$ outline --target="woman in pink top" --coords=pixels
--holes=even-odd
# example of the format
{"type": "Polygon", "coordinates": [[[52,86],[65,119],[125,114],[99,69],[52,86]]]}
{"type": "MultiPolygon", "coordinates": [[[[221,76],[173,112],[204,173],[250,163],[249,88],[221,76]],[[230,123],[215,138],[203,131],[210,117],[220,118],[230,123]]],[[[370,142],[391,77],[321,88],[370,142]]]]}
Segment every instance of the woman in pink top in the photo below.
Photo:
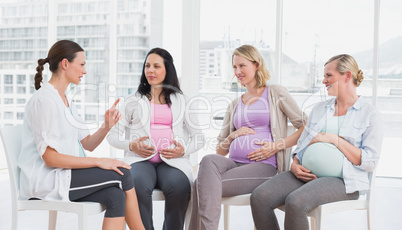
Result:
{"type": "Polygon", "coordinates": [[[270,75],[265,65],[264,60],[259,52],[254,46],[244,45],[235,50],[232,56],[232,66],[239,83],[248,90],[239,98],[234,100],[229,106],[224,118],[223,127],[219,136],[216,150],[216,154],[211,154],[204,157],[200,164],[198,176],[193,188],[193,210],[190,225],[192,230],[202,229],[207,230],[218,230],[221,204],[222,197],[251,193],[254,189],[274,175],[279,171],[288,170],[290,154],[286,149],[295,145],[303,129],[303,125],[306,121],[306,117],[286,89],[279,85],[267,85],[270,75]],[[288,119],[299,130],[287,137],[287,123],[288,119]]]}
{"type": "Polygon", "coordinates": [[[179,83],[172,57],[166,50],[159,48],[153,48],[147,55],[137,93],[128,97],[121,109],[122,117],[119,122],[111,131],[108,137],[108,141],[112,146],[125,150],[125,161],[131,165],[131,171],[137,194],[141,218],[147,230],[154,229],[152,218],[152,193],[155,188],[161,189],[165,196],[165,219],[162,229],[173,230],[183,229],[186,211],[190,200],[191,186],[193,182],[192,167],[188,156],[204,146],[204,139],[201,130],[197,128],[197,122],[195,117],[190,117],[186,110],[186,100],[180,89],[179,83]]]}

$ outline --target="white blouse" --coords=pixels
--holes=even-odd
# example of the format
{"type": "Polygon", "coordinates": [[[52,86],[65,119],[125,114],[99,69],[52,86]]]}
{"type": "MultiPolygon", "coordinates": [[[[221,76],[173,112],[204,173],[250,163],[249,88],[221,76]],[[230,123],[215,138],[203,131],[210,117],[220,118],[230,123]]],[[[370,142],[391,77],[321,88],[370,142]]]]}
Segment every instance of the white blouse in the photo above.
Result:
{"type": "Polygon", "coordinates": [[[40,89],[36,92],[28,102],[25,108],[25,118],[24,116],[22,139],[23,140],[22,149],[18,161],[18,165],[21,170],[20,175],[20,190],[19,199],[26,200],[30,198],[37,198],[45,200],[63,200],[68,201],[71,176],[71,169],[51,168],[47,167],[42,157],[48,146],[56,150],[58,153],[75,156],[79,156],[80,146],[79,142],[90,134],[84,122],[80,118],[71,100],[69,100],[71,111],[66,107],[54,86],[48,83],[44,83],[40,89]]]}

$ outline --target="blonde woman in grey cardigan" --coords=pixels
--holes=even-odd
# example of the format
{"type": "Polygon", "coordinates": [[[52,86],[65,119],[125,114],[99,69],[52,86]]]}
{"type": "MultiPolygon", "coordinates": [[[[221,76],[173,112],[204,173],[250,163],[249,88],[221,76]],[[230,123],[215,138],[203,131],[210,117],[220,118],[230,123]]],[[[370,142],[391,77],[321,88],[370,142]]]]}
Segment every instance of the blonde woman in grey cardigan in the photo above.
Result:
{"type": "Polygon", "coordinates": [[[250,193],[261,184],[276,174],[289,169],[290,153],[290,147],[295,145],[303,130],[303,126],[308,118],[300,109],[285,87],[278,85],[267,85],[270,75],[265,66],[264,60],[259,52],[254,46],[244,45],[235,50],[232,56],[232,66],[239,83],[247,89],[246,93],[231,103],[226,112],[221,132],[218,138],[216,153],[205,156],[200,163],[198,177],[194,184],[193,191],[193,210],[191,222],[191,229],[213,230],[218,229],[222,196],[226,197],[250,193]],[[287,137],[287,124],[288,118],[293,125],[298,131],[287,137]]]}

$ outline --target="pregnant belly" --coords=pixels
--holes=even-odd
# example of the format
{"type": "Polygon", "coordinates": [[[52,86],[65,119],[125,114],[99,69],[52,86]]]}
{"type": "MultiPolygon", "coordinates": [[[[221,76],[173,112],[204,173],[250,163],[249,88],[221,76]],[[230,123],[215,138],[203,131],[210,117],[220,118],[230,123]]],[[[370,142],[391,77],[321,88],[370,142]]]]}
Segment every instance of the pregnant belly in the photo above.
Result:
{"type": "Polygon", "coordinates": [[[269,133],[261,133],[263,132],[252,135],[241,136],[233,140],[230,146],[229,153],[230,158],[238,162],[250,161],[247,159],[247,155],[253,151],[258,149],[262,147],[261,145],[257,145],[253,143],[257,142],[261,142],[266,141],[272,142],[272,140],[269,133]]]}
{"type": "Polygon", "coordinates": [[[167,126],[164,126],[160,125],[158,126],[151,126],[151,135],[153,144],[158,151],[164,148],[167,148],[171,146],[173,137],[173,133],[171,128],[167,126]]]}
{"type": "Polygon", "coordinates": [[[342,152],[334,145],[329,143],[319,142],[320,143],[315,143],[309,146],[306,150],[303,156],[302,161],[302,165],[308,169],[314,174],[318,177],[338,177],[343,178],[342,168],[343,170],[343,162],[344,156],[342,152]]]}

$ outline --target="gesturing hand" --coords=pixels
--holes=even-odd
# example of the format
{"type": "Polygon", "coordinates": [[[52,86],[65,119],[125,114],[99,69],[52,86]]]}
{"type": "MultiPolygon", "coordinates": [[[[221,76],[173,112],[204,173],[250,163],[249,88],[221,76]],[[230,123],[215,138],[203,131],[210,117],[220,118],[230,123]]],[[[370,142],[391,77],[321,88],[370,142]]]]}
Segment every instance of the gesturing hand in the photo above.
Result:
{"type": "Polygon", "coordinates": [[[131,169],[131,166],[124,162],[119,160],[108,158],[98,158],[98,167],[107,170],[113,170],[122,175],[125,175],[117,168],[120,167],[128,169],[131,169]]]}
{"type": "Polygon", "coordinates": [[[248,154],[247,158],[253,161],[261,161],[269,158],[279,151],[280,149],[276,146],[275,142],[271,142],[265,141],[263,142],[255,142],[256,145],[262,145],[262,147],[248,154]]]}
{"type": "Polygon", "coordinates": [[[132,141],[130,142],[129,146],[130,150],[136,153],[145,158],[146,158],[154,154],[155,152],[155,148],[152,146],[147,145],[142,142],[150,137],[146,136],[143,136],[143,137],[136,139],[138,140],[132,141]]]}
{"type": "Polygon", "coordinates": [[[182,145],[177,141],[176,140],[172,140],[172,141],[175,146],[175,148],[167,148],[161,149],[160,154],[161,152],[161,156],[166,157],[164,158],[169,159],[181,157],[184,155],[184,149],[182,145]]]}
{"type": "Polygon", "coordinates": [[[116,107],[120,100],[120,99],[121,98],[117,99],[110,109],[106,111],[104,116],[105,120],[105,124],[106,128],[112,128],[119,120],[121,116],[121,115],[118,109],[116,109],[116,107]]]}

